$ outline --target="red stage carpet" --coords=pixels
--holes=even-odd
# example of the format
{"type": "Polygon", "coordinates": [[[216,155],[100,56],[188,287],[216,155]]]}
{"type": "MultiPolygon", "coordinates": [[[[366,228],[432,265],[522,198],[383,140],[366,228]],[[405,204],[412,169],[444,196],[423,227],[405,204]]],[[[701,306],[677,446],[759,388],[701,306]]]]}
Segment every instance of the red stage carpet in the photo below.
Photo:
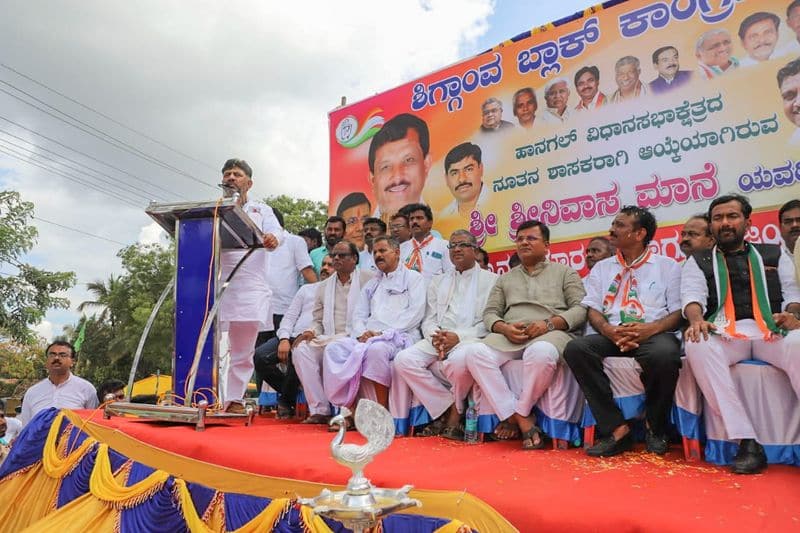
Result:
{"type": "MultiPolygon", "coordinates": [[[[800,468],[772,465],[764,475],[736,476],[724,469],[703,463],[686,463],[678,446],[663,459],[639,452],[597,461],[586,457],[581,450],[524,452],[518,449],[519,442],[490,443],[473,446],[435,438],[399,438],[367,468],[366,474],[376,486],[399,487],[409,482],[417,488],[468,492],[489,504],[523,532],[534,531],[682,531],[800,531],[800,468]]],[[[344,484],[350,475],[329,456],[330,433],[324,427],[287,423],[261,417],[249,428],[242,425],[210,425],[203,434],[195,432],[193,426],[175,426],[122,418],[102,420],[100,415],[86,411],[78,413],[105,427],[115,429],[151,446],[213,464],[251,473],[328,484],[344,484]]],[[[348,433],[348,442],[361,439],[356,433],[348,433]]],[[[136,449],[123,451],[138,461],[136,449]]]]}

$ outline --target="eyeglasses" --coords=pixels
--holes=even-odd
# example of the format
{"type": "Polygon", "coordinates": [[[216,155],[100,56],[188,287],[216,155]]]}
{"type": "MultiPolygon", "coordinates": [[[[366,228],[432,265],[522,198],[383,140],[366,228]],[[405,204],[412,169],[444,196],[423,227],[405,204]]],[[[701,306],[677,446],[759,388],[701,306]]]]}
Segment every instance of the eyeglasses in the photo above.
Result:
{"type": "Polygon", "coordinates": [[[69,358],[73,355],[69,352],[49,352],[46,357],[55,358],[69,358]]]}
{"type": "Polygon", "coordinates": [[[329,257],[330,256],[335,259],[338,258],[343,258],[350,257],[354,254],[348,253],[329,253],[329,257]]]}
{"type": "Polygon", "coordinates": [[[454,249],[463,249],[472,248],[476,247],[472,244],[468,242],[457,242],[455,243],[451,243],[447,245],[447,248],[451,250],[454,249]]]}

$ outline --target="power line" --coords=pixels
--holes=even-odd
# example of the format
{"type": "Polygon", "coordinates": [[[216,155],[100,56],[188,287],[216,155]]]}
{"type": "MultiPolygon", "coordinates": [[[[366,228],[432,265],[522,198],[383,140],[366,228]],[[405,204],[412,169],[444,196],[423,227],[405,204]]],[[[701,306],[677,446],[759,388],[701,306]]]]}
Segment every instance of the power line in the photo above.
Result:
{"type": "Polygon", "coordinates": [[[123,246],[127,246],[127,244],[118,241],[94,234],[72,227],[64,225],[48,220],[42,218],[37,216],[33,216],[34,219],[43,222],[78,233],[91,237],[99,239],[116,244],[123,246]]]}
{"type": "MultiPolygon", "coordinates": [[[[147,201],[151,200],[155,197],[152,191],[146,191],[133,186],[109,176],[112,181],[107,180],[100,177],[85,175],[85,177],[97,180],[107,184],[113,187],[117,187],[117,183],[135,190],[133,191],[121,191],[129,194],[133,194],[147,201]],[[141,191],[143,194],[134,191],[141,191]]],[[[80,173],[84,172],[83,170],[64,163],[58,160],[36,152],[16,143],[0,138],[0,143],[13,146],[22,150],[28,153],[32,156],[38,157],[55,163],[80,173]]],[[[76,163],[83,166],[88,170],[99,173],[99,172],[87,166],[77,162],[76,163]]],[[[55,153],[42,147],[39,148],[48,152],[55,153]]],[[[163,200],[163,196],[158,198],[163,200]]],[[[100,173],[102,175],[107,176],[107,175],[100,173]]]]}
{"type": "MultiPolygon", "coordinates": [[[[32,129],[26,127],[1,115],[0,119],[28,132],[35,136],[40,137],[66,149],[99,163],[107,167],[117,171],[157,188],[159,188],[163,191],[176,196],[181,196],[176,193],[167,190],[149,181],[139,177],[129,172],[105,162],[85,152],[73,148],[57,140],[40,133],[32,129]]],[[[0,132],[20,140],[27,142],[22,138],[15,135],[5,130],[0,129],[0,132]]]]}
{"type": "Polygon", "coordinates": [[[4,147],[0,147],[0,152],[9,156],[57,175],[64,177],[70,181],[74,181],[96,191],[116,199],[133,207],[141,208],[141,206],[131,199],[122,196],[112,191],[108,191],[94,184],[88,183],[78,178],[74,177],[30,159],[24,155],[4,147]]]}
{"type": "Polygon", "coordinates": [[[106,133],[64,112],[5,81],[0,80],[0,84],[6,85],[62,115],[79,124],[77,125],[46,110],[0,87],[1,92],[45,114],[116,148],[130,154],[208,187],[213,188],[214,186],[196,178],[187,172],[146,153],[133,146],[106,133]]]}
{"type": "Polygon", "coordinates": [[[131,127],[98,110],[79,101],[21,72],[6,64],[0,62],[0,66],[37,85],[79,106],[98,115],[115,124],[169,150],[209,169],[216,171],[215,167],[197,159],[154,138],[145,133],[131,127]]]}

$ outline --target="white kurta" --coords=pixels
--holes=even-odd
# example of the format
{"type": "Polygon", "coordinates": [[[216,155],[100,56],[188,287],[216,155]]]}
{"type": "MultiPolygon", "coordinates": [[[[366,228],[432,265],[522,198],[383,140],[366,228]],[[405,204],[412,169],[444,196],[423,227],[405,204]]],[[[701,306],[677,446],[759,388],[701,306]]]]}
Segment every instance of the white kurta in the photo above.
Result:
{"type": "Polygon", "coordinates": [[[425,312],[426,290],[423,278],[419,273],[410,270],[399,264],[396,270],[387,275],[382,273],[372,279],[362,288],[358,303],[353,313],[353,337],[360,337],[366,330],[377,331],[395,330],[407,334],[411,341],[415,342],[421,338],[419,327],[425,312]]]}
{"type": "Polygon", "coordinates": [[[460,273],[454,270],[434,277],[428,289],[427,308],[422,325],[423,340],[397,354],[393,362],[395,378],[390,395],[390,410],[395,418],[407,418],[412,399],[411,393],[416,396],[433,418],[438,418],[455,402],[459,411],[473,383],[471,375],[467,370],[464,358],[456,356],[458,347],[484,337],[487,333],[482,316],[486,301],[498,277],[495,273],[482,269],[476,264],[473,268],[460,273]],[[459,336],[459,344],[451,350],[445,361],[437,362],[437,352],[430,340],[437,330],[452,331],[459,336]],[[449,389],[438,376],[446,376],[449,383],[449,389]]]}
{"type": "MultiPolygon", "coordinates": [[[[259,322],[260,331],[270,331],[274,329],[271,320],[270,298],[271,292],[267,279],[267,271],[269,267],[268,256],[266,249],[256,249],[239,269],[224,294],[220,308],[219,317],[224,330],[229,322],[259,322]]],[[[265,233],[272,233],[280,242],[282,230],[270,206],[257,201],[248,201],[243,208],[252,221],[265,233]]],[[[220,260],[222,276],[225,280],[241,258],[246,254],[246,250],[223,250],[220,260]]]]}
{"type": "Polygon", "coordinates": [[[290,339],[298,336],[311,327],[316,293],[319,283],[303,285],[296,293],[284,315],[277,333],[278,339],[290,339]]]}

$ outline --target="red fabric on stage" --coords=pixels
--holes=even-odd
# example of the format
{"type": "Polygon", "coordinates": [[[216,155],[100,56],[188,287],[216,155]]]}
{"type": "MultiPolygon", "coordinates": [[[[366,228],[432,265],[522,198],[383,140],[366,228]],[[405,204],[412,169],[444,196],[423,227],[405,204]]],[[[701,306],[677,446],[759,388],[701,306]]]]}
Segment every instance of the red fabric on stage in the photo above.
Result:
{"type": "MultiPolygon", "coordinates": [[[[687,531],[687,527],[708,531],[784,531],[800,528],[800,468],[772,465],[764,475],[735,476],[723,468],[703,463],[686,463],[677,444],[664,459],[637,451],[608,459],[588,459],[581,450],[520,451],[518,441],[468,445],[437,438],[399,438],[367,468],[366,474],[377,487],[398,487],[408,483],[418,488],[457,491],[466,490],[492,506],[522,531],[592,531],[613,529],[617,531],[687,531]]],[[[333,436],[325,427],[257,418],[253,427],[244,427],[242,423],[212,424],[200,434],[191,425],[173,425],[120,418],[100,421],[96,415],[92,421],[118,430],[152,446],[214,464],[263,475],[333,484],[345,484],[350,474],[330,457],[329,444],[333,436]]],[[[346,442],[363,442],[362,436],[349,431],[346,442]]],[[[86,418],[89,412],[78,412],[86,418]]]]}

